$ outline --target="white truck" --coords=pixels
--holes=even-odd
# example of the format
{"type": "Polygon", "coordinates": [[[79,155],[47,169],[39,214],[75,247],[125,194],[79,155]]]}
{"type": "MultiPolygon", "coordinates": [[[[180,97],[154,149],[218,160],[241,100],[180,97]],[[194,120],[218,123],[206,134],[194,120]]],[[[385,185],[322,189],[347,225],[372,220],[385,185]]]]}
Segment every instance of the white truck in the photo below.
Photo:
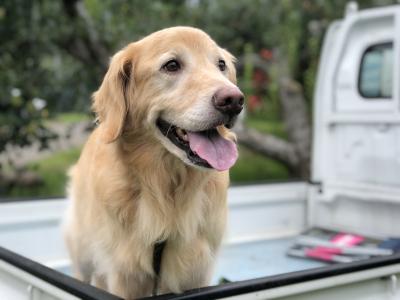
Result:
{"type": "MultiPolygon", "coordinates": [[[[214,285],[221,276],[230,279],[230,283],[216,285],[186,292],[180,295],[161,295],[150,299],[359,299],[400,299],[398,279],[400,275],[400,254],[396,254],[335,265],[287,256],[286,251],[301,232],[312,227],[356,233],[377,238],[400,237],[400,6],[395,6],[359,11],[350,3],[344,19],[334,22],[326,34],[321,57],[314,100],[314,133],[312,179],[310,183],[303,182],[254,185],[231,187],[229,191],[230,218],[227,237],[215,270],[214,285]]],[[[60,231],[60,224],[67,200],[63,199],[48,199],[39,201],[1,202],[0,210],[0,299],[8,300],[31,299],[120,299],[114,296],[69,277],[70,267],[60,231]]]]}

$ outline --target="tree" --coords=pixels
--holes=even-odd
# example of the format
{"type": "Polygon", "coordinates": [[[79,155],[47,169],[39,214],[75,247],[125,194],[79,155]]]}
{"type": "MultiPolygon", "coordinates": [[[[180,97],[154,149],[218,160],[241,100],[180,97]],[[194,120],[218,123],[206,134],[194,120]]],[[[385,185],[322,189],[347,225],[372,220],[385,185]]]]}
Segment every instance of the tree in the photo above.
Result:
{"type": "MultiPolygon", "coordinates": [[[[0,73],[0,153],[4,152],[8,146],[16,145],[22,147],[38,142],[41,148],[45,148],[49,140],[56,137],[45,126],[43,120],[48,114],[46,107],[46,101],[41,98],[41,94],[39,88],[43,82],[42,73],[37,77],[31,77],[31,70],[38,68],[38,62],[30,57],[40,50],[35,45],[36,42],[31,34],[31,30],[35,30],[35,28],[29,28],[34,14],[29,3],[25,3],[16,9],[14,1],[5,1],[0,8],[0,69],[8,71],[0,73]],[[25,59],[19,59],[22,55],[25,59]]],[[[14,176],[6,175],[3,170],[1,163],[0,166],[0,190],[17,182],[23,181],[27,178],[26,176],[18,178],[14,176]]]]}
{"type": "MultiPolygon", "coordinates": [[[[123,11],[116,13],[119,17],[127,13],[131,16],[130,20],[139,26],[133,26],[136,36],[145,35],[160,28],[175,25],[171,20],[179,20],[191,25],[204,28],[223,43],[231,45],[234,52],[240,53],[246,43],[258,41],[257,47],[261,47],[266,38],[259,40],[258,35],[265,28],[269,28],[271,21],[263,17],[260,12],[270,9],[277,12],[281,8],[262,1],[254,1],[255,6],[249,5],[248,1],[204,1],[195,7],[186,5],[184,1],[159,2],[155,1],[140,5],[132,12],[132,6],[125,7],[122,3],[123,11]],[[154,26],[150,17],[145,23],[154,28],[141,28],[139,20],[134,18],[136,11],[142,12],[155,9],[167,16],[165,20],[159,20],[154,26]],[[227,30],[226,23],[235,20],[243,19],[243,14],[248,15],[247,22],[235,23],[227,30]],[[220,10],[225,10],[225,14],[219,14],[220,10]],[[175,18],[170,18],[173,13],[175,18]],[[228,17],[230,19],[220,19],[228,17]]],[[[241,143],[254,150],[277,160],[284,164],[293,176],[307,178],[309,174],[310,144],[310,127],[308,114],[301,87],[289,78],[289,67],[286,66],[287,71],[280,75],[280,93],[282,101],[283,115],[287,125],[289,141],[280,139],[271,135],[262,134],[242,124],[235,129],[241,143]]],[[[69,39],[68,48],[69,53],[86,64],[93,64],[105,67],[105,54],[110,47],[105,46],[107,42],[99,39],[97,28],[104,29],[94,24],[103,18],[99,15],[92,17],[85,7],[83,2],[77,0],[73,1],[64,1],[64,9],[69,18],[80,28],[78,34],[69,39]]],[[[119,28],[114,24],[106,28],[119,28]]],[[[109,23],[116,22],[111,19],[109,23]]]]}
{"type": "MultiPolygon", "coordinates": [[[[68,15],[83,26],[85,34],[82,39],[92,55],[92,59],[105,67],[104,59],[107,47],[102,47],[97,28],[104,31],[118,28],[122,18],[124,25],[128,24],[134,28],[135,37],[128,37],[125,28],[117,32],[123,37],[118,41],[109,41],[114,45],[123,40],[129,41],[164,27],[182,24],[203,28],[221,44],[226,46],[238,56],[245,51],[245,45],[250,44],[256,49],[270,48],[274,54],[274,58],[268,66],[275,71],[274,78],[277,88],[271,92],[273,98],[278,99],[282,120],[284,122],[287,135],[286,139],[269,134],[259,132],[242,122],[235,128],[240,143],[257,152],[279,161],[286,166],[293,177],[308,179],[310,175],[311,131],[310,111],[318,62],[323,36],[330,22],[343,16],[347,0],[332,1],[317,1],[305,0],[301,1],[285,0],[281,1],[245,0],[232,1],[228,0],[191,2],[183,1],[163,1],[135,2],[135,5],[128,5],[124,2],[113,2],[118,20],[112,18],[107,22],[114,25],[101,27],[95,24],[102,19],[101,14],[90,14],[81,0],[64,1],[64,6],[68,15]]],[[[364,0],[361,4],[365,7],[376,5],[375,1],[364,0]]],[[[106,2],[97,12],[113,5],[106,2]]],[[[389,4],[395,1],[388,0],[381,4],[389,4]]],[[[70,53],[79,58],[76,51],[70,53]]],[[[246,59],[241,57],[242,63],[246,59]]]]}
{"type": "MultiPolygon", "coordinates": [[[[39,111],[31,110],[30,113],[38,116],[47,112],[69,110],[89,111],[91,93],[97,88],[108,65],[109,56],[123,46],[161,28],[177,25],[191,25],[203,29],[239,58],[239,83],[248,96],[252,94],[251,75],[244,73],[246,63],[262,69],[271,77],[261,101],[279,113],[279,122],[283,122],[285,134],[279,137],[272,132],[260,132],[249,126],[245,119],[236,129],[240,142],[255,151],[281,162],[294,177],[309,178],[311,131],[310,113],[312,106],[312,97],[321,44],[325,31],[332,20],[342,17],[347,0],[330,1],[310,0],[285,0],[279,1],[257,0],[217,0],[187,1],[183,0],[155,1],[91,0],[53,1],[5,0],[0,5],[0,67],[8,72],[0,73],[1,104],[13,107],[7,115],[3,114],[0,125],[3,129],[8,120],[22,113],[32,102],[34,98],[47,99],[47,109],[39,111]],[[245,62],[246,45],[251,45],[253,57],[259,57],[258,53],[266,49],[272,53],[272,58],[268,63],[255,59],[245,62]],[[14,97],[10,92],[15,88],[20,91],[20,96],[14,97]],[[15,103],[20,103],[19,113],[15,113],[15,103]]],[[[22,142],[46,136],[44,128],[31,130],[30,138],[22,139],[24,130],[15,125],[22,142]]],[[[360,2],[361,8],[394,3],[396,0],[364,0],[360,2]]],[[[32,115],[24,126],[35,123],[40,125],[40,120],[32,115]]],[[[10,142],[11,134],[6,135],[0,131],[4,145],[10,142]]],[[[264,113],[260,116],[266,120],[272,116],[264,113]]],[[[2,106],[3,111],[9,111],[2,106]]]]}

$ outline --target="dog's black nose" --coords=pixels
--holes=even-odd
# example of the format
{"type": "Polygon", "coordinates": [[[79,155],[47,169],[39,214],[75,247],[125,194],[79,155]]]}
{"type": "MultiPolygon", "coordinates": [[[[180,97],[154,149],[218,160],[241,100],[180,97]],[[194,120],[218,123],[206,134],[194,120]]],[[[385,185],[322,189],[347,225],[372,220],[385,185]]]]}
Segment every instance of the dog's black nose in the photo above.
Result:
{"type": "Polygon", "coordinates": [[[212,102],[215,108],[221,112],[230,116],[231,117],[238,115],[242,111],[244,102],[244,96],[242,92],[237,87],[232,86],[228,87],[224,87],[218,90],[217,91],[212,98],[212,102]]]}

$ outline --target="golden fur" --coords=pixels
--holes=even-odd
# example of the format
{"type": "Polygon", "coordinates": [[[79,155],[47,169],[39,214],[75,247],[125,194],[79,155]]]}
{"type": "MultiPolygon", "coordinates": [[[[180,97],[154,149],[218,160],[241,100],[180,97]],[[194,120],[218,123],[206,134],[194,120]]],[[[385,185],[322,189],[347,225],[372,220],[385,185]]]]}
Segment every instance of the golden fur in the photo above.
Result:
{"type": "MultiPolygon", "coordinates": [[[[162,135],[154,123],[160,115],[175,120],[185,128],[205,128],[209,119],[213,119],[213,109],[209,103],[212,96],[219,87],[235,84],[235,70],[232,62],[233,58],[228,52],[218,47],[210,37],[200,30],[187,27],[174,27],[157,32],[137,42],[130,44],[112,57],[109,69],[99,89],[93,96],[93,108],[101,122],[90,136],[77,163],[70,171],[71,180],[69,189],[70,205],[65,221],[65,237],[76,277],[125,298],[133,298],[151,295],[155,275],[152,266],[153,247],[157,241],[168,240],[162,258],[159,293],[173,292],[178,293],[188,289],[205,286],[209,283],[214,260],[223,236],[226,220],[227,206],[226,201],[229,176],[227,171],[222,172],[193,166],[187,162],[185,156],[162,135]],[[160,72],[160,66],[170,55],[179,56],[185,63],[185,70],[176,77],[160,72]],[[214,65],[219,56],[226,60],[227,72],[222,72],[214,65]]],[[[234,139],[234,135],[222,125],[217,129],[225,138],[234,139]]]]}

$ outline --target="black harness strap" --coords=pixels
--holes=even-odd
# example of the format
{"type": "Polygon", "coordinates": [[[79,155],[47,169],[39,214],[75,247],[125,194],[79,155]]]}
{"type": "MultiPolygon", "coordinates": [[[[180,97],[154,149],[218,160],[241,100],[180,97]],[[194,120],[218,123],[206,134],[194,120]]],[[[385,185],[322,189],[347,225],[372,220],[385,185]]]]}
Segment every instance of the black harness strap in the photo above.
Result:
{"type": "Polygon", "coordinates": [[[162,255],[166,244],[166,240],[163,241],[155,243],[153,251],[153,269],[156,276],[155,279],[153,289],[153,296],[157,295],[158,285],[160,272],[161,270],[162,255]]]}

